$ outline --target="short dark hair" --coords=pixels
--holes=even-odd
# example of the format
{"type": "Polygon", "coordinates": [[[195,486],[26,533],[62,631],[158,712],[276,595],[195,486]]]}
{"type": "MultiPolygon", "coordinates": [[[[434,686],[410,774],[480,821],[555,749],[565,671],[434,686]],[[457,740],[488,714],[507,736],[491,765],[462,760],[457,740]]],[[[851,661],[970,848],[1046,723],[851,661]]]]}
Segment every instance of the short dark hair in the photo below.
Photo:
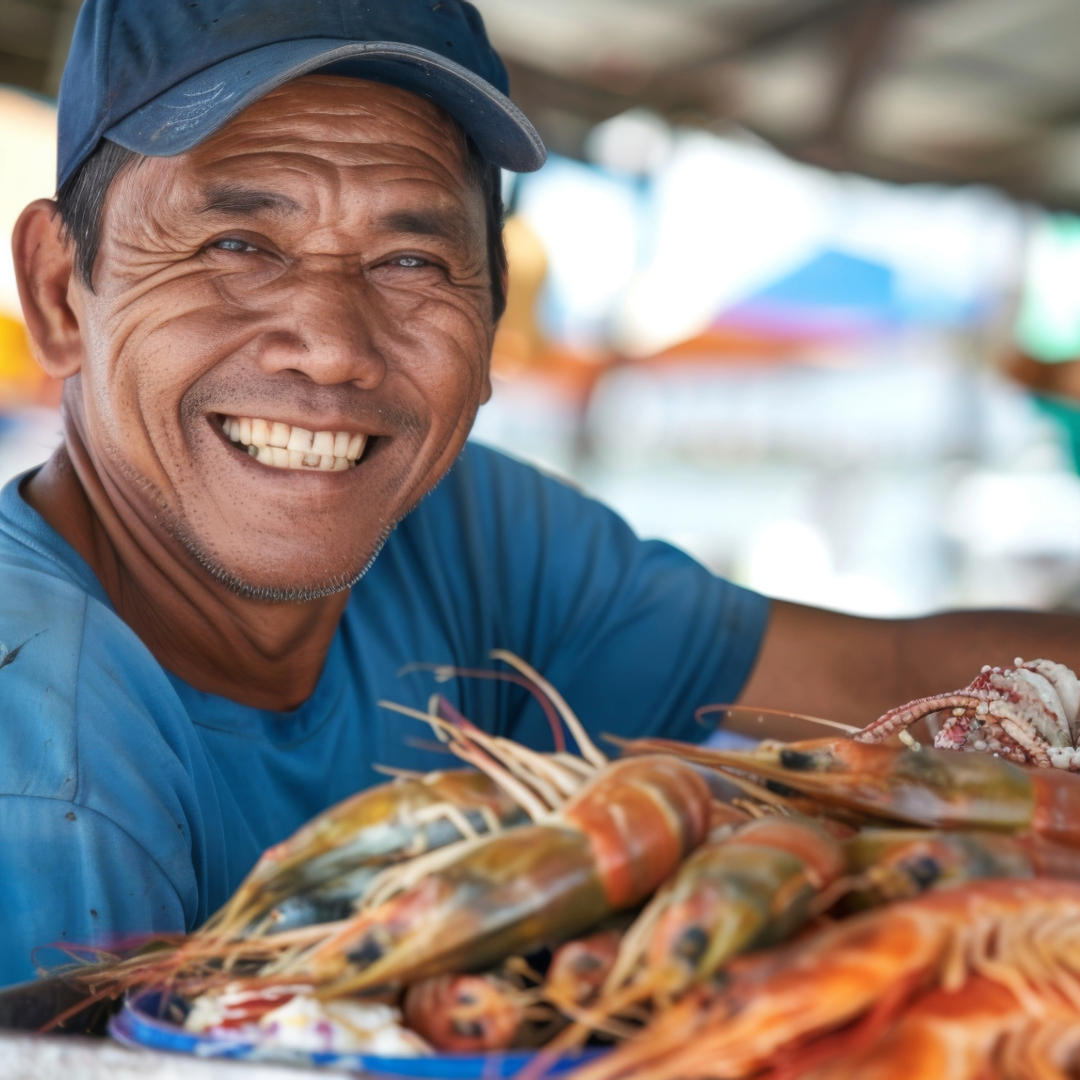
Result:
{"type": "MultiPolygon", "coordinates": [[[[142,159],[141,155],[104,138],[99,145],[56,193],[56,206],[64,228],[74,247],[76,275],[93,292],[92,274],[100,245],[104,204],[110,186],[124,168],[142,159]]],[[[479,186],[485,202],[487,247],[493,306],[493,321],[500,319],[506,307],[505,278],[508,264],[503,235],[504,206],[502,196],[501,169],[485,159],[472,139],[460,128],[464,143],[469,177],[479,186]]]]}

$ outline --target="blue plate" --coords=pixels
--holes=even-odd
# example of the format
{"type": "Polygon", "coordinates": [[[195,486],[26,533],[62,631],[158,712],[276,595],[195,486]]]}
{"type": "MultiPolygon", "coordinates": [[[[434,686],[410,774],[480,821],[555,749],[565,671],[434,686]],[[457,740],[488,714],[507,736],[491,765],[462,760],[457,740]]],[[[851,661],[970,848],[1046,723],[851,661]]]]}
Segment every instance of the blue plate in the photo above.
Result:
{"type": "MultiPolygon", "coordinates": [[[[196,1056],[255,1061],[273,1061],[320,1067],[324,1066],[389,1076],[417,1078],[424,1080],[499,1080],[513,1076],[532,1060],[535,1052],[517,1051],[489,1054],[441,1054],[425,1057],[384,1057],[362,1054],[343,1054],[263,1047],[243,1040],[189,1032],[175,1024],[161,1018],[161,993],[149,992],[125,1000],[122,1010],[110,1020],[109,1033],[122,1045],[191,1054],[196,1056]]],[[[563,1056],[548,1069],[548,1076],[564,1073],[605,1051],[593,1050],[563,1056]]]]}

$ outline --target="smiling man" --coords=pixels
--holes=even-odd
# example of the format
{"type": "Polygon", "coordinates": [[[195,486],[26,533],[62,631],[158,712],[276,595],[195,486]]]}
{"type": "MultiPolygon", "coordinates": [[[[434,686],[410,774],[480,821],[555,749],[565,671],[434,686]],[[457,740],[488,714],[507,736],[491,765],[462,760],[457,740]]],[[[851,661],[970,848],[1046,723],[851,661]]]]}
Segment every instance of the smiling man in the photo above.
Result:
{"type": "MultiPolygon", "coordinates": [[[[537,169],[545,156],[538,136],[506,96],[506,75],[474,9],[458,0],[184,0],[85,0],[61,91],[58,199],[31,204],[19,220],[13,244],[27,323],[42,367],[64,380],[65,444],[45,466],[13,481],[0,496],[0,750],[0,981],[30,977],[33,948],[196,926],[231,894],[260,852],[325,807],[377,780],[376,764],[429,770],[449,763],[420,727],[378,708],[383,697],[422,707],[435,685],[429,673],[399,674],[415,660],[477,668],[500,646],[526,657],[560,687],[593,730],[694,738],[693,708],[738,697],[864,722],[898,700],[966,682],[980,664],[1042,653],[1076,663],[1076,621],[1042,616],[950,616],[907,622],[868,622],[769,602],[717,578],[671,546],[638,541],[616,516],[573,489],[465,440],[489,389],[488,360],[505,290],[499,168],[537,169]]],[[[542,715],[519,688],[494,681],[453,680],[441,690],[480,725],[544,749],[551,741],[542,715]]]]}

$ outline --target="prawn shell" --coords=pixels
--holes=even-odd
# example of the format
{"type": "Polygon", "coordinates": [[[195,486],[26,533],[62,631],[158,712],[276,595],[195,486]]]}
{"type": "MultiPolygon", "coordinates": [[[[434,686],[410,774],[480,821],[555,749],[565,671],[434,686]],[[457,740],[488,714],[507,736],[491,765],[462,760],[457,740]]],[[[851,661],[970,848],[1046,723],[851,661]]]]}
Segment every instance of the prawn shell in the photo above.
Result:
{"type": "Polygon", "coordinates": [[[924,747],[917,750],[849,741],[833,741],[820,749],[793,744],[778,753],[786,783],[828,801],[830,796],[842,805],[883,816],[939,828],[955,828],[974,825],[994,830],[1021,831],[1031,826],[1037,804],[1032,772],[1000,758],[924,747]],[[803,774],[807,757],[818,758],[821,764],[803,774]]]}
{"type": "Polygon", "coordinates": [[[676,870],[683,858],[703,841],[710,825],[711,795],[706,781],[693,766],[667,755],[651,755],[620,760],[611,765],[563,808],[562,818],[589,836],[609,906],[615,912],[642,902],[676,870]]]}
{"type": "Polygon", "coordinates": [[[668,980],[676,989],[692,972],[694,980],[708,978],[734,956],[748,949],[780,941],[805,924],[811,915],[810,903],[822,887],[837,879],[845,868],[840,844],[815,822],[776,818],[752,822],[727,839],[701,847],[685,862],[666,893],[658,894],[656,904],[667,905],[656,926],[646,954],[646,972],[668,972],[668,980]],[[696,932],[701,954],[686,953],[687,932],[696,932]],[[684,976],[675,973],[687,966],[684,976]]]}
{"type": "MultiPolygon", "coordinates": [[[[856,1045],[865,1039],[865,1025],[856,1025],[852,1033],[820,1040],[792,1056],[791,1064],[798,1066],[801,1080],[961,1080],[988,1076],[987,1064],[1007,1048],[1010,1041],[1033,1027],[1033,1021],[1006,986],[975,975],[960,991],[933,988],[919,998],[875,1039],[876,1031],[869,1031],[871,1045],[867,1050],[856,1045]]],[[[1054,1077],[1054,1071],[1025,1073],[1004,1073],[1008,1076],[1024,1075],[1054,1077]]]]}
{"type": "Polygon", "coordinates": [[[381,906],[357,917],[311,955],[303,965],[305,974],[326,985],[326,997],[391,983],[407,983],[439,974],[489,968],[508,955],[525,953],[588,929],[608,913],[608,905],[587,837],[577,830],[557,825],[522,826],[509,834],[496,836],[381,906]]]}
{"type": "Polygon", "coordinates": [[[685,1080],[692,1077],[750,1077],[776,1065],[784,1076],[804,1076],[798,1056],[811,1039],[827,1038],[872,1013],[890,1023],[915,996],[936,985],[959,991],[971,977],[964,955],[977,942],[997,941],[995,959],[980,971],[1032,998],[1036,977],[1044,989],[1037,1001],[1053,997],[1078,1016],[1077,999],[1068,1000],[1057,989],[1071,984],[1080,954],[1080,886],[1048,880],[997,880],[933,892],[831,924],[815,934],[770,951],[732,962],[725,987],[688,997],[605,1058],[578,1071],[574,1080],[613,1080],[645,1075],[655,1080],[685,1080]],[[1054,926],[1055,946],[1043,941],[1043,927],[1054,926]],[[1022,973],[1017,958],[1028,958],[1022,973]],[[1009,961],[1001,955],[1007,942],[1009,961]]]}
{"type": "Polygon", "coordinates": [[[558,1004],[578,1006],[591,1002],[599,992],[617,958],[623,931],[607,929],[565,943],[553,954],[544,983],[545,998],[558,1004]]]}
{"type": "Polygon", "coordinates": [[[1073,836],[1080,843],[1080,777],[1062,772],[1030,769],[993,756],[924,747],[914,750],[887,744],[862,743],[851,740],[816,740],[745,752],[709,749],[667,740],[649,739],[627,744],[628,753],[668,752],[702,764],[731,768],[777,782],[817,800],[823,806],[855,810],[881,819],[937,828],[979,828],[1005,832],[1049,829],[1050,838],[1073,836]]]}
{"type": "Polygon", "coordinates": [[[778,817],[757,820],[744,826],[729,842],[735,844],[751,844],[755,846],[773,848],[796,855],[823,883],[831,882],[844,871],[843,855],[835,837],[830,834],[825,825],[803,819],[778,817]]]}
{"type": "Polygon", "coordinates": [[[448,819],[421,822],[423,812],[447,803],[459,809],[482,832],[486,827],[482,815],[486,813],[507,826],[523,819],[524,815],[490,778],[478,771],[461,769],[435,772],[419,778],[401,777],[365,790],[327,809],[286,839],[265,851],[228,903],[206,924],[209,932],[221,927],[233,930],[263,916],[286,898],[304,895],[366,865],[377,867],[404,858],[411,849],[428,850],[460,838],[460,832],[448,819]]]}
{"type": "MultiPolygon", "coordinates": [[[[1033,770],[1025,770],[1029,774],[1034,793],[1035,808],[1031,825],[1034,832],[1045,839],[1080,849],[1080,774],[1058,770],[1033,770]]],[[[964,755],[973,757],[982,755],[964,755]]]]}
{"type": "Polygon", "coordinates": [[[848,913],[919,895],[929,889],[950,888],[973,880],[1000,878],[1022,879],[1037,876],[1071,876],[1052,872],[1055,868],[1065,871],[1071,860],[1073,878],[1080,872],[1080,854],[1031,836],[1022,837],[984,831],[944,832],[920,829],[892,829],[868,828],[843,843],[847,870],[859,883],[839,900],[838,913],[848,913]]]}

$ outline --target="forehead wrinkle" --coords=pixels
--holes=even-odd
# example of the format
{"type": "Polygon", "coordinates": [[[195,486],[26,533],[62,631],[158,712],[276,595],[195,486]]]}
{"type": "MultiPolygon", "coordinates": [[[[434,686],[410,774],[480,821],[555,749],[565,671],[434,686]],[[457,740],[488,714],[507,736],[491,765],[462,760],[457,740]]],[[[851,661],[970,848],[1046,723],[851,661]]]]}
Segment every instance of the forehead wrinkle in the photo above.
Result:
{"type": "Polygon", "coordinates": [[[247,108],[192,152],[196,158],[229,157],[235,147],[286,152],[302,147],[316,148],[316,155],[338,165],[357,162],[356,150],[366,146],[384,158],[390,151],[395,158],[411,158],[419,152],[426,160],[436,162],[437,169],[457,175],[468,165],[466,148],[459,127],[440,107],[412,93],[378,83],[338,76],[309,76],[281,86],[247,108]]]}
{"type": "Polygon", "coordinates": [[[308,134],[291,131],[286,139],[264,133],[223,148],[220,156],[198,155],[204,160],[192,159],[189,171],[193,176],[212,175],[222,187],[236,183],[234,177],[242,178],[242,186],[268,183],[260,177],[298,177],[305,182],[316,180],[338,180],[352,171],[363,170],[379,179],[411,179],[434,180],[450,188],[470,186],[467,174],[452,167],[430,148],[400,140],[400,132],[391,140],[366,140],[355,138],[338,142],[327,142],[311,138],[308,134]],[[390,177],[377,175],[379,171],[393,173],[390,177]]]}
{"type": "Polygon", "coordinates": [[[239,184],[219,183],[210,186],[206,191],[203,204],[197,211],[201,214],[210,214],[240,216],[253,216],[265,211],[277,214],[291,214],[302,210],[301,204],[284,193],[247,187],[239,184]]]}
{"type": "Polygon", "coordinates": [[[429,139],[459,153],[463,149],[457,125],[441,107],[417,94],[384,84],[350,77],[314,75],[295,80],[275,89],[240,114],[234,122],[255,121],[260,129],[272,128],[275,123],[298,124],[305,130],[323,129],[329,134],[341,132],[340,138],[350,143],[356,139],[355,127],[359,124],[371,126],[378,132],[400,129],[403,118],[429,139]]]}

